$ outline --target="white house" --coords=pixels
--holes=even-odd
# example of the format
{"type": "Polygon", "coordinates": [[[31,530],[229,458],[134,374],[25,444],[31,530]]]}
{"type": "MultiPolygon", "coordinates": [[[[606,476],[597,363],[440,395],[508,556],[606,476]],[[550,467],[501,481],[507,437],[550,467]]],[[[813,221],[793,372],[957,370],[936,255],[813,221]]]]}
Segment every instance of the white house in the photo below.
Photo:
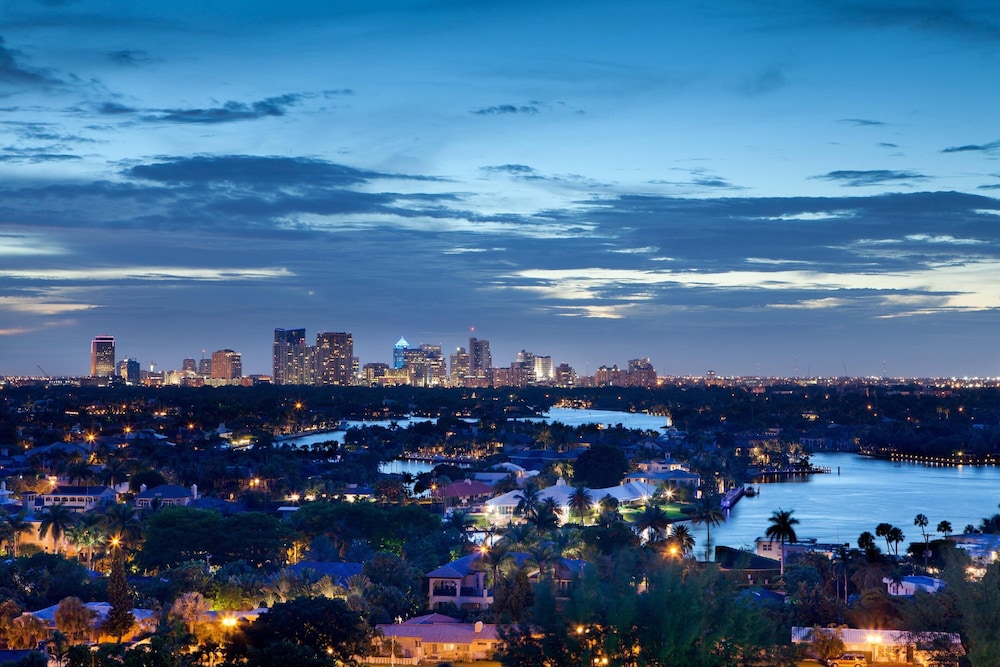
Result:
{"type": "MultiPolygon", "coordinates": [[[[621,505],[644,505],[655,493],[658,487],[640,482],[631,482],[617,486],[597,489],[587,489],[594,504],[598,503],[606,496],[611,496],[621,505]]],[[[505,524],[515,519],[515,510],[523,495],[523,491],[515,490],[485,501],[484,506],[486,519],[493,524],[505,524]]],[[[539,499],[544,501],[550,498],[554,500],[558,508],[560,522],[567,522],[570,518],[570,504],[569,500],[575,489],[560,478],[555,485],[540,490],[539,499]]]]}

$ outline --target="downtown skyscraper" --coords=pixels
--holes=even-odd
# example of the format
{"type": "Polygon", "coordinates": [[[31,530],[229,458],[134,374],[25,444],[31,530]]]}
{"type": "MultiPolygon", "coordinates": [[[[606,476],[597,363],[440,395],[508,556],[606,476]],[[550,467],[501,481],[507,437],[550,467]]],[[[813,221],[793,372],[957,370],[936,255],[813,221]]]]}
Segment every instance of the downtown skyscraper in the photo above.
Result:
{"type": "Polygon", "coordinates": [[[114,336],[98,335],[92,340],[91,347],[91,356],[90,377],[112,377],[116,374],[115,340],[114,336]]]}

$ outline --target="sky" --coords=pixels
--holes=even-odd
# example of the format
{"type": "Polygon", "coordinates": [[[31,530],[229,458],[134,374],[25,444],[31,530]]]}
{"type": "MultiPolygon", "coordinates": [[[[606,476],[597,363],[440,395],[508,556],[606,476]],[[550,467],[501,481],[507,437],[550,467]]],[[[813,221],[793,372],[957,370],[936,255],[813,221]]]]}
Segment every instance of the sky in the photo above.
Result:
{"type": "Polygon", "coordinates": [[[511,1],[336,0],[127,3],[96,0],[0,1],[0,375],[86,375],[93,336],[115,335],[118,353],[167,370],[224,347],[242,352],[244,372],[269,374],[274,327],[352,332],[361,363],[389,361],[395,340],[442,345],[447,353],[474,336],[490,340],[495,365],[507,365],[522,348],[585,372],[647,356],[660,374],[823,376],[999,376],[1000,358],[1000,3],[920,0],[511,1]]]}

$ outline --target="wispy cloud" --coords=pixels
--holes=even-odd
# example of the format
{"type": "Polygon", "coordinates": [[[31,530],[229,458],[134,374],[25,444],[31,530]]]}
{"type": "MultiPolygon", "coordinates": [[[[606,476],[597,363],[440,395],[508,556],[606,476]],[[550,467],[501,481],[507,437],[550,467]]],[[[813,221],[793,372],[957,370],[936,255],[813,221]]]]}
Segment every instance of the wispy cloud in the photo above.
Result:
{"type": "Polygon", "coordinates": [[[928,180],[929,177],[920,173],[906,170],[839,170],[816,176],[810,178],[839,182],[845,185],[854,187],[871,186],[897,182],[897,183],[928,180]]]}
{"type": "Polygon", "coordinates": [[[288,277],[294,274],[285,268],[275,268],[225,269],[215,268],[137,266],[133,267],[62,269],[0,269],[0,277],[20,280],[49,281],[99,282],[132,280],[151,281],[170,281],[174,280],[195,281],[213,281],[256,280],[288,277]]]}
{"type": "Polygon", "coordinates": [[[983,144],[972,144],[950,147],[940,150],[941,153],[977,152],[992,153],[1000,149],[1000,140],[995,141],[983,144]]]}
{"type": "Polygon", "coordinates": [[[868,119],[854,118],[847,118],[841,119],[837,122],[863,127],[874,126],[883,126],[887,124],[881,121],[868,119]]]}
{"type": "Polygon", "coordinates": [[[473,110],[471,113],[482,116],[509,115],[519,114],[524,115],[537,115],[540,111],[539,106],[534,104],[524,105],[502,104],[494,106],[486,107],[473,110]]]}
{"type": "Polygon", "coordinates": [[[28,66],[22,63],[22,54],[19,50],[6,47],[3,37],[0,37],[0,85],[20,87],[25,86],[47,86],[62,83],[47,70],[28,66]]]}
{"type": "Polygon", "coordinates": [[[303,96],[295,94],[287,94],[280,96],[267,98],[256,102],[248,103],[233,101],[228,101],[220,107],[176,109],[167,109],[158,111],[147,116],[147,120],[181,123],[212,124],[254,120],[267,117],[284,116],[288,108],[297,104],[303,96]]]}

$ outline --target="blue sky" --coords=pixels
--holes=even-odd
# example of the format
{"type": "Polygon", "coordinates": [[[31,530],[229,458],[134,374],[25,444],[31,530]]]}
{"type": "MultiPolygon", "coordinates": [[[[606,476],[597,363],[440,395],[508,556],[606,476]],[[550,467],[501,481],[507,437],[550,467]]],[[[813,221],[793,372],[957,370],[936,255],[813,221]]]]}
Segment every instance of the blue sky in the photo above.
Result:
{"type": "Polygon", "coordinates": [[[1000,2],[557,2],[219,2],[125,3],[90,0],[25,0],[0,7],[0,374],[85,374],[93,335],[116,335],[119,355],[178,369],[182,358],[229,347],[243,353],[246,372],[269,373],[273,327],[353,332],[361,363],[387,360],[398,337],[455,348],[474,334],[491,340],[495,362],[505,366],[522,347],[585,371],[647,355],[664,374],[877,375],[996,376],[1000,365],[1000,2]]]}

